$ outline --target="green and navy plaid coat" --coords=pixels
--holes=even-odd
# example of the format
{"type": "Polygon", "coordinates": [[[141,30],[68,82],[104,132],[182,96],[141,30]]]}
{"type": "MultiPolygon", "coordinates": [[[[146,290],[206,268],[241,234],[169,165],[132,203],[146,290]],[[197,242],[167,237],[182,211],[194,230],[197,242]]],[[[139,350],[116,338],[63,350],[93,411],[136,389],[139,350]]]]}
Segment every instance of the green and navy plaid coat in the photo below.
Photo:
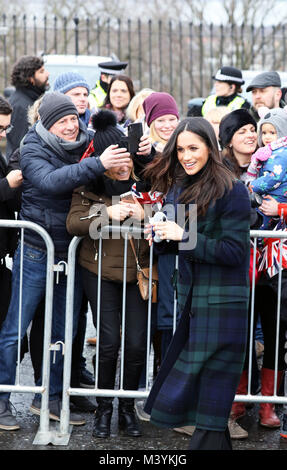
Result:
{"type": "Polygon", "coordinates": [[[248,193],[243,183],[236,181],[231,191],[209,208],[205,216],[198,221],[196,248],[190,251],[183,250],[179,251],[179,268],[178,291],[179,304],[184,306],[179,323],[170,346],[148,398],[145,410],[151,414],[151,422],[161,427],[174,427],[193,425],[205,430],[222,431],[226,429],[228,418],[243,366],[246,346],[249,291],[249,286],[250,206],[248,193]]]}

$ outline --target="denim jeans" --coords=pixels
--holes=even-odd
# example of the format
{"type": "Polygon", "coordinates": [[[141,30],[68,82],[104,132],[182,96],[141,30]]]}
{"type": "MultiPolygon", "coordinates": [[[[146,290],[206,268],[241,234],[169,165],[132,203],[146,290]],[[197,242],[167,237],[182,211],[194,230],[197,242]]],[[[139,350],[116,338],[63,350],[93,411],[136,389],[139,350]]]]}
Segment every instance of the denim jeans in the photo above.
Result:
{"type": "MultiPolygon", "coordinates": [[[[20,244],[16,251],[13,263],[12,280],[12,296],[6,319],[0,332],[0,384],[14,384],[16,373],[19,315],[19,296],[20,274],[20,244]]],[[[22,313],[21,332],[21,339],[23,338],[41,300],[45,297],[46,279],[46,268],[47,256],[45,251],[24,244],[23,253],[22,313]]],[[[53,302],[53,312],[51,342],[64,341],[65,331],[66,285],[66,277],[64,273],[60,273],[58,285],[54,281],[53,302]]],[[[62,391],[63,358],[62,351],[57,351],[55,363],[51,359],[50,380],[50,389],[49,391],[50,399],[55,399],[59,398],[62,391]]],[[[82,286],[79,271],[76,266],[75,280],[74,301],[73,335],[75,335],[82,297],[82,286]]],[[[0,393],[0,400],[9,399],[10,393],[0,393]]],[[[36,385],[41,385],[42,380],[41,376],[37,381],[36,385]]],[[[55,258],[55,265],[59,262],[60,258],[55,258]]]]}

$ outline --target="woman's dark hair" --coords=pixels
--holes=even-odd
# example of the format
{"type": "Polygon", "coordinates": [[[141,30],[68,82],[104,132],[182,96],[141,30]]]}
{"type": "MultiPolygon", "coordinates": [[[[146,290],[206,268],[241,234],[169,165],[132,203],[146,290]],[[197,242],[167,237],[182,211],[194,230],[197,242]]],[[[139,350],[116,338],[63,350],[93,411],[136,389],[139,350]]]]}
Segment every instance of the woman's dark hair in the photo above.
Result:
{"type": "Polygon", "coordinates": [[[16,87],[22,86],[23,87],[27,87],[30,83],[29,78],[33,77],[36,71],[40,69],[44,65],[44,61],[42,58],[35,56],[22,56],[14,66],[12,71],[11,78],[11,84],[16,87]]]}
{"type": "Polygon", "coordinates": [[[242,93],[243,89],[242,91],[242,86],[238,84],[235,84],[236,88],[235,89],[235,93],[239,94],[242,93]]]}
{"type": "Polygon", "coordinates": [[[239,179],[242,174],[242,170],[234,154],[233,148],[229,147],[227,147],[222,150],[222,154],[224,159],[232,170],[235,176],[239,179]]]}
{"type": "Polygon", "coordinates": [[[129,76],[118,74],[120,75],[114,75],[110,81],[107,93],[105,100],[103,104],[103,107],[107,106],[105,105],[110,105],[111,107],[110,96],[110,91],[113,83],[117,80],[125,82],[127,86],[130,96],[130,101],[135,95],[135,94],[133,82],[130,77],[127,77],[129,76]]]}
{"type": "Polygon", "coordinates": [[[146,168],[144,172],[143,177],[150,180],[152,187],[152,191],[159,191],[166,195],[168,191],[174,184],[182,185],[185,182],[180,198],[178,202],[186,204],[192,203],[197,204],[197,211],[198,215],[205,215],[209,205],[222,197],[226,190],[230,190],[234,179],[233,175],[223,162],[218,148],[218,144],[214,130],[210,123],[205,119],[201,117],[189,117],[180,122],[167,143],[162,153],[157,155],[151,163],[146,168]],[[209,158],[199,178],[188,177],[178,160],[177,151],[177,144],[178,136],[185,131],[193,133],[200,137],[207,146],[209,150],[209,158]]]}

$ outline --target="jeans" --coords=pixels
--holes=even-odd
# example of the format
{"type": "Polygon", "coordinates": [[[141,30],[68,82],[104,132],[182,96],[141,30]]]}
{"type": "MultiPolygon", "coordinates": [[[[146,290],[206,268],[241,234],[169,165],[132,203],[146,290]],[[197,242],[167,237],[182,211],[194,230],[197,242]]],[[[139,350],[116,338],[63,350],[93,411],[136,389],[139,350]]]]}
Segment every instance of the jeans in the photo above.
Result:
{"type": "MultiPolygon", "coordinates": [[[[19,316],[20,259],[20,244],[16,251],[13,263],[12,280],[12,296],[8,312],[4,323],[0,333],[0,384],[14,384],[15,382],[17,355],[19,316]]],[[[21,330],[21,338],[22,340],[41,300],[45,297],[46,281],[46,268],[47,256],[45,251],[24,244],[23,251],[22,315],[21,330]]],[[[64,341],[65,331],[66,285],[66,277],[64,273],[60,273],[58,284],[54,283],[53,300],[53,312],[51,342],[64,341]]],[[[55,362],[51,361],[50,378],[50,387],[49,394],[51,400],[59,398],[62,390],[63,355],[61,351],[57,351],[55,362]]],[[[73,333],[75,335],[82,298],[82,286],[78,269],[76,267],[75,278],[74,301],[73,333]]],[[[10,393],[2,392],[0,395],[1,400],[9,399],[10,393]]],[[[36,386],[41,385],[42,379],[40,376],[36,382],[36,386]]],[[[61,260],[55,256],[55,264],[61,260]]]]}

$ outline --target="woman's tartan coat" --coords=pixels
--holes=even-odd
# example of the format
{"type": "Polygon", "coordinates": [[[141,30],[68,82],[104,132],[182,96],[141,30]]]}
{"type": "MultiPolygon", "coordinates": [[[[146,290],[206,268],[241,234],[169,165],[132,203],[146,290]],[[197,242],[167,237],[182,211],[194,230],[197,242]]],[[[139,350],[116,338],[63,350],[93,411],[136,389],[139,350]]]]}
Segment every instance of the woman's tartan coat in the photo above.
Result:
{"type": "Polygon", "coordinates": [[[197,221],[197,244],[193,250],[179,250],[178,304],[184,306],[177,329],[148,398],[145,409],[151,416],[151,422],[161,427],[174,427],[194,425],[202,429],[217,431],[225,431],[230,411],[243,366],[246,346],[249,291],[249,278],[248,274],[250,251],[250,203],[247,190],[242,182],[236,181],[232,189],[208,209],[206,215],[197,221]]]}

